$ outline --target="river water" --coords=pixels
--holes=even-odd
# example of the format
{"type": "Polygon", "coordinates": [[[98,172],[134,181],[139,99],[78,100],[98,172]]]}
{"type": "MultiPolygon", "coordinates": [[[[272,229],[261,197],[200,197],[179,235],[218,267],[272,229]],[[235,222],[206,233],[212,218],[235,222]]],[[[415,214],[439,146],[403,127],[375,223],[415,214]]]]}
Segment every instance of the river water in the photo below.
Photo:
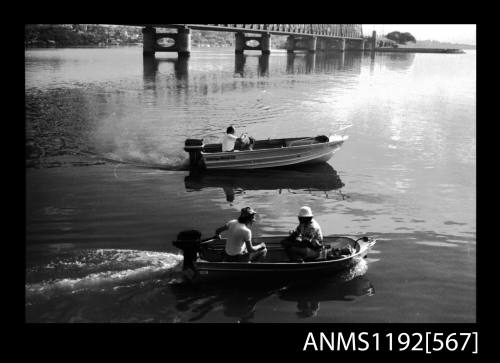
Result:
{"type": "Polygon", "coordinates": [[[121,47],[102,49],[31,49],[25,51],[26,141],[26,320],[30,322],[269,322],[436,323],[476,321],[476,54],[431,54],[371,53],[297,54],[275,51],[268,57],[258,53],[235,57],[232,49],[195,48],[188,60],[177,59],[176,53],[157,54],[155,60],[143,60],[141,47],[121,47]],[[259,212],[253,236],[280,235],[295,227],[300,206],[310,205],[325,235],[377,236],[378,242],[366,260],[349,270],[320,281],[269,282],[248,285],[211,284],[187,287],[178,282],[183,257],[171,242],[182,229],[199,229],[206,238],[245,206],[251,206],[259,212]],[[182,147],[186,138],[204,138],[207,143],[221,138],[227,126],[234,125],[237,135],[244,131],[258,139],[326,134],[345,124],[354,125],[346,131],[349,139],[327,164],[300,170],[194,176],[187,171],[187,156],[182,147]]]}

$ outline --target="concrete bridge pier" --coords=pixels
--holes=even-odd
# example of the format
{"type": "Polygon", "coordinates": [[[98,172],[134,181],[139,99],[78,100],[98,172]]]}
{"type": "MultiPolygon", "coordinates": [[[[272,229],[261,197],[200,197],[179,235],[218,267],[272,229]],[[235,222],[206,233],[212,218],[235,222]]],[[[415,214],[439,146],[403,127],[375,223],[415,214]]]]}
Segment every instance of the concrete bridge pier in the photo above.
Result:
{"type": "Polygon", "coordinates": [[[179,57],[174,61],[174,67],[176,78],[179,80],[187,80],[188,78],[189,64],[189,56],[184,56],[180,54],[179,53],[179,57]]]}
{"type": "Polygon", "coordinates": [[[371,44],[371,51],[374,52],[376,47],[376,32],[375,29],[372,33],[371,44]]]}
{"type": "Polygon", "coordinates": [[[289,74],[293,74],[294,72],[294,65],[295,55],[292,50],[292,52],[287,53],[287,58],[286,73],[289,74]]]}
{"type": "Polygon", "coordinates": [[[157,58],[150,56],[145,55],[143,59],[143,76],[145,81],[154,82],[155,80],[156,75],[158,71],[158,67],[159,63],[157,58]]]}
{"type": "Polygon", "coordinates": [[[326,50],[327,49],[328,50],[344,52],[346,48],[346,39],[344,38],[340,38],[342,39],[329,39],[326,44],[327,44],[326,50]]]}
{"type": "Polygon", "coordinates": [[[179,56],[189,56],[191,51],[191,29],[187,28],[180,28],[179,30],[178,28],[177,41],[177,51],[179,56]]]}
{"type": "Polygon", "coordinates": [[[191,29],[187,28],[179,28],[177,33],[157,33],[155,28],[151,27],[146,27],[142,29],[143,35],[143,56],[154,56],[156,52],[177,52],[179,56],[189,56],[191,51],[191,29]],[[158,44],[158,39],[167,38],[173,40],[173,45],[163,46],[158,44]]]}
{"type": "Polygon", "coordinates": [[[268,76],[269,74],[268,67],[269,69],[269,57],[270,57],[269,53],[263,53],[259,58],[258,66],[259,76],[268,76]]]}
{"type": "Polygon", "coordinates": [[[144,80],[153,84],[156,82],[156,77],[158,73],[159,65],[161,63],[173,63],[174,67],[175,75],[178,80],[186,80],[188,77],[189,63],[189,57],[185,57],[181,56],[176,59],[168,58],[169,59],[161,58],[156,58],[153,56],[143,56],[143,72],[144,80]]]}
{"type": "Polygon", "coordinates": [[[146,56],[151,56],[155,54],[156,36],[156,29],[151,27],[146,27],[142,29],[143,37],[143,55],[146,56]]]}
{"type": "Polygon", "coordinates": [[[291,35],[287,37],[286,46],[287,52],[290,53],[294,53],[295,47],[295,41],[294,36],[291,36],[291,35]]]}
{"type": "Polygon", "coordinates": [[[360,41],[359,48],[360,46],[359,50],[364,51],[365,47],[365,40],[363,39],[360,41]]]}
{"type": "Polygon", "coordinates": [[[312,38],[308,39],[308,52],[310,53],[314,53],[316,52],[317,42],[317,37],[310,37],[312,38]]]}
{"type": "Polygon", "coordinates": [[[305,60],[305,72],[306,74],[313,73],[315,72],[316,58],[316,56],[315,51],[314,53],[310,53],[306,55],[305,60]]]}
{"type": "Polygon", "coordinates": [[[261,43],[260,41],[261,50],[262,54],[267,55],[269,55],[271,52],[271,36],[269,33],[265,33],[261,35],[261,43]]]}
{"type": "Polygon", "coordinates": [[[235,35],[235,54],[242,54],[246,50],[260,50],[264,54],[270,54],[271,44],[271,35],[268,33],[263,33],[260,37],[252,36],[247,36],[242,32],[236,32],[235,35]],[[253,40],[259,44],[255,46],[251,46],[246,43],[253,40]]]}
{"type": "Polygon", "coordinates": [[[347,39],[343,38],[339,40],[339,51],[344,52],[346,49],[346,40],[347,39]]]}
{"type": "Polygon", "coordinates": [[[326,51],[327,47],[327,41],[324,39],[318,39],[317,42],[317,51],[321,51],[322,52],[326,51]]]}
{"type": "MultiPolygon", "coordinates": [[[[242,77],[246,76],[245,75],[245,65],[247,56],[242,53],[235,53],[235,61],[234,74],[238,74],[242,77]]],[[[269,76],[269,60],[270,54],[263,54],[259,56],[258,63],[258,76],[269,76]]]]}
{"type": "Polygon", "coordinates": [[[305,51],[309,53],[315,53],[317,49],[318,41],[317,37],[313,36],[312,37],[308,36],[299,36],[297,37],[291,35],[287,37],[286,48],[288,53],[293,53],[296,51],[305,51]]]}
{"type": "Polygon", "coordinates": [[[339,65],[340,69],[345,69],[345,52],[341,52],[339,61],[340,59],[339,65]]]}
{"type": "Polygon", "coordinates": [[[245,56],[242,51],[241,53],[236,53],[235,56],[235,68],[234,72],[235,74],[239,74],[242,77],[244,77],[244,69],[246,60],[246,56],[245,56]]]}
{"type": "Polygon", "coordinates": [[[348,50],[352,50],[363,51],[364,49],[364,40],[352,39],[346,41],[346,46],[344,47],[348,50]]]}
{"type": "Polygon", "coordinates": [[[243,54],[245,45],[245,37],[244,33],[240,32],[236,32],[238,33],[235,33],[235,53],[238,54],[243,54]]]}

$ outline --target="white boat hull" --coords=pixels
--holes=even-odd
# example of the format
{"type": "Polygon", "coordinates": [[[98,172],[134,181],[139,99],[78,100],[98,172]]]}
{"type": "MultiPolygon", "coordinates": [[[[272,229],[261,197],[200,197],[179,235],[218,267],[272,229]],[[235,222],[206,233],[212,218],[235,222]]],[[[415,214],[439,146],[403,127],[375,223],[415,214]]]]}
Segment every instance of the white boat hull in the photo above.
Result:
{"type": "Polygon", "coordinates": [[[202,159],[206,169],[252,169],[269,168],[292,165],[310,164],[328,161],[333,155],[342,145],[344,141],[348,139],[348,136],[340,136],[331,136],[328,142],[276,148],[242,151],[207,153],[201,152],[202,159]]]}

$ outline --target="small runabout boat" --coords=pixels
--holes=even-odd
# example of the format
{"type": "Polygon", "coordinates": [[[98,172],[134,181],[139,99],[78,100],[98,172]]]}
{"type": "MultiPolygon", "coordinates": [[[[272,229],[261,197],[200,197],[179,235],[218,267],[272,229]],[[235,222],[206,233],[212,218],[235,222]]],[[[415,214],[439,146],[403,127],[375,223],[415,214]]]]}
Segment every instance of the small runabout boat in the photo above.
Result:
{"type": "MultiPolygon", "coordinates": [[[[226,170],[235,169],[255,169],[279,167],[293,165],[311,164],[325,162],[329,160],[348,138],[347,135],[334,134],[329,136],[323,135],[312,137],[282,138],[278,139],[256,140],[251,150],[238,150],[222,152],[222,143],[204,144],[202,139],[186,139],[184,150],[189,153],[190,165],[191,169],[222,169],[226,170]]],[[[353,125],[350,125],[336,131],[344,130],[353,125]]]]}
{"type": "Polygon", "coordinates": [[[251,278],[284,276],[291,277],[298,277],[307,274],[332,273],[348,269],[367,256],[370,249],[376,243],[376,239],[365,236],[355,239],[345,236],[328,236],[323,238],[323,247],[318,258],[308,260],[296,261],[291,261],[281,242],[288,237],[282,236],[274,236],[253,238],[253,244],[265,243],[268,251],[266,256],[262,261],[244,262],[229,262],[224,260],[226,239],[210,238],[202,240],[201,235],[197,230],[179,232],[177,240],[173,241],[173,245],[182,250],[184,258],[183,265],[183,271],[190,271],[191,277],[229,278],[234,277],[240,278],[246,276],[251,278]]]}

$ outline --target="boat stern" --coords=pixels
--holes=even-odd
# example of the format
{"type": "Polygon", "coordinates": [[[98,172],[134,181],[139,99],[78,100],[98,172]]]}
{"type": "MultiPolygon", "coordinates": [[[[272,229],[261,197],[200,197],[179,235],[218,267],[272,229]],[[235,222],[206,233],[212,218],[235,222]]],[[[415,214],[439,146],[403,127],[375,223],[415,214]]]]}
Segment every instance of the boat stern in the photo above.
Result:
{"type": "Polygon", "coordinates": [[[203,143],[203,139],[187,139],[185,142],[184,151],[189,152],[189,163],[191,169],[195,169],[204,168],[204,163],[202,155],[202,151],[204,146],[203,143]]]}

